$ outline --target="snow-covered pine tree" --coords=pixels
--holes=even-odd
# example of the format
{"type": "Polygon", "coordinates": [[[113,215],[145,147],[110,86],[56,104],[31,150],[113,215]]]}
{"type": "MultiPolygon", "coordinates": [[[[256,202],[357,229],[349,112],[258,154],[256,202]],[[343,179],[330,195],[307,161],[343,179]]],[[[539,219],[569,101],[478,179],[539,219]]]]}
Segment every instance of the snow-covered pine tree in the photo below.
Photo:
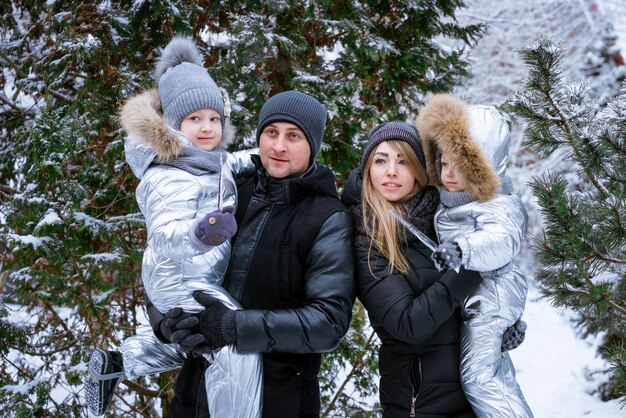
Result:
{"type": "MultiPolygon", "coordinates": [[[[54,417],[85,416],[81,391],[86,359],[93,346],[115,346],[125,337],[134,334],[143,313],[143,293],[138,280],[146,233],[133,196],[136,182],[123,157],[123,142],[115,116],[121,101],[145,79],[157,46],[166,42],[170,35],[149,28],[169,28],[159,20],[166,12],[153,5],[151,10],[136,10],[133,15],[109,4],[111,9],[101,8],[92,2],[4,2],[1,7],[0,36],[0,59],[3,63],[1,102],[2,150],[0,157],[2,191],[0,231],[2,235],[2,283],[0,396],[0,406],[12,416],[47,416],[54,417]]],[[[150,387],[142,380],[133,383],[133,395],[128,397],[127,416],[154,416],[154,397],[166,398],[154,378],[150,387]]],[[[122,386],[120,393],[128,393],[127,386],[122,386]]]]}
{"type": "MultiPolygon", "coordinates": [[[[114,347],[142,323],[144,299],[139,277],[146,232],[133,195],[137,182],[123,159],[123,137],[116,116],[123,99],[152,84],[151,75],[157,51],[176,33],[193,35],[203,51],[207,68],[231,98],[232,116],[240,134],[236,147],[249,144],[259,108],[270,95],[285,89],[299,89],[317,96],[329,109],[329,122],[321,161],[333,167],[340,181],[357,164],[361,135],[380,120],[400,118],[416,110],[424,93],[446,91],[467,72],[459,50],[438,43],[447,36],[465,46],[480,37],[482,25],[460,26],[453,15],[465,4],[463,0],[421,1],[376,1],[260,2],[238,1],[94,2],[52,0],[45,2],[8,1],[0,4],[0,60],[4,64],[0,79],[0,210],[2,302],[0,306],[0,408],[10,407],[15,416],[85,416],[81,391],[86,359],[93,346],[114,347]]],[[[322,380],[324,416],[372,416],[371,406],[360,402],[375,390],[375,341],[362,308],[356,304],[352,328],[340,348],[326,356],[322,380]],[[347,370],[353,395],[342,390],[347,370]]],[[[112,416],[157,416],[166,414],[172,374],[124,383],[110,408],[112,416]]]]}
{"type": "Polygon", "coordinates": [[[534,179],[531,185],[541,210],[545,227],[543,234],[534,238],[534,246],[541,265],[537,277],[543,293],[556,306],[570,308],[575,314],[575,321],[584,335],[593,334],[603,336],[602,355],[609,360],[612,367],[607,372],[608,378],[601,391],[604,399],[621,398],[626,401],[626,110],[626,86],[616,98],[600,108],[585,84],[566,82],[561,73],[562,46],[550,39],[544,38],[520,51],[530,71],[524,89],[511,100],[511,111],[527,123],[526,144],[540,157],[545,158],[560,151],[565,159],[571,159],[574,176],[567,173],[551,173],[534,179]]]}
{"type": "Polygon", "coordinates": [[[585,14],[590,27],[590,37],[585,42],[582,69],[591,90],[595,94],[600,105],[604,105],[619,93],[622,84],[626,79],[626,66],[617,41],[618,36],[609,17],[600,13],[597,9],[592,7],[589,13],[585,14]]]}

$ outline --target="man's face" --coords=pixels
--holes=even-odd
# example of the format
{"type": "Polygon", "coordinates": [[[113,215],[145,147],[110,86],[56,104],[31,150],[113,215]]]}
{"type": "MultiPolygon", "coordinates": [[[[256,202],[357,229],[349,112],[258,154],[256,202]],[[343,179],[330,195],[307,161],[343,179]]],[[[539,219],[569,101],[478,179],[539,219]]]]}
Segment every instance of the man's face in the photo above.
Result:
{"type": "Polygon", "coordinates": [[[259,150],[261,161],[269,176],[280,179],[285,178],[295,177],[303,173],[308,167],[311,154],[311,150],[307,139],[304,133],[294,124],[285,122],[274,122],[264,127],[259,138],[259,150]]]}

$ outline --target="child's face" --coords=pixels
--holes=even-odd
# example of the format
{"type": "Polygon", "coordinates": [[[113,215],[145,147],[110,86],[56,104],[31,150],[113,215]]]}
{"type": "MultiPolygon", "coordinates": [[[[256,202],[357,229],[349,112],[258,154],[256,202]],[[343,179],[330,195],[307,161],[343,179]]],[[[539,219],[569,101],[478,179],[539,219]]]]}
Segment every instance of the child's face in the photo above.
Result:
{"type": "Polygon", "coordinates": [[[445,153],[442,153],[440,161],[441,163],[441,181],[443,185],[448,191],[453,192],[460,192],[465,190],[465,178],[454,164],[450,162],[450,161],[445,153]]]}
{"type": "Polygon", "coordinates": [[[372,161],[369,171],[371,181],[374,189],[384,197],[388,202],[396,202],[400,201],[406,197],[413,191],[416,181],[416,179],[409,167],[408,162],[399,152],[386,141],[379,144],[369,157],[372,161]]]}
{"type": "Polygon", "coordinates": [[[215,110],[209,109],[201,109],[188,115],[181,123],[181,132],[190,140],[193,145],[206,151],[212,151],[218,146],[221,141],[222,135],[222,128],[220,115],[215,110]]]}

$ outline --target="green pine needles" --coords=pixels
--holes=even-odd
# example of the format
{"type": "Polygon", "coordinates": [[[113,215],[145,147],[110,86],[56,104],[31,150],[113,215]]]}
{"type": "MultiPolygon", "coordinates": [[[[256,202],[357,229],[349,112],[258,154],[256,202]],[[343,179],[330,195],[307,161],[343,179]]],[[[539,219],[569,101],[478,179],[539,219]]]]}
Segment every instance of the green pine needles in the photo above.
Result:
{"type": "Polygon", "coordinates": [[[556,305],[575,311],[577,324],[584,335],[593,334],[604,335],[601,350],[611,365],[608,382],[601,388],[604,399],[620,398],[626,404],[626,368],[624,363],[626,336],[626,89],[603,108],[599,109],[586,84],[566,84],[560,68],[563,52],[563,46],[549,39],[543,39],[521,50],[524,61],[530,68],[524,91],[516,95],[511,102],[511,111],[527,123],[526,144],[540,157],[545,158],[556,152],[561,152],[564,160],[571,160],[575,171],[573,176],[566,173],[551,173],[534,179],[531,186],[539,204],[545,225],[543,235],[535,237],[534,246],[541,265],[537,278],[541,285],[543,294],[556,305]]]}
{"type": "MultiPolygon", "coordinates": [[[[461,0],[423,1],[240,1],[202,2],[181,0],[159,2],[93,1],[0,2],[0,86],[0,258],[2,293],[0,308],[0,411],[10,407],[15,417],[77,417],[86,415],[82,387],[88,356],[93,347],[112,348],[146,322],[140,272],[146,232],[133,195],[138,182],[124,160],[123,139],[117,116],[122,101],[154,84],[151,77],[159,47],[164,47],[175,33],[195,36],[210,74],[231,97],[232,119],[239,132],[233,149],[253,146],[258,110],[271,94],[295,88],[316,96],[328,109],[329,117],[320,162],[334,168],[340,188],[351,169],[357,166],[364,133],[380,121],[403,118],[416,111],[426,93],[447,91],[468,73],[462,49],[442,47],[442,38],[467,47],[481,37],[483,25],[461,26],[454,15],[466,3],[461,0]]],[[[338,350],[326,356],[322,379],[324,416],[374,416],[377,378],[375,348],[378,343],[363,311],[356,305],[352,329],[338,350]]],[[[110,407],[109,417],[166,416],[174,373],[122,383],[110,407]]]]}

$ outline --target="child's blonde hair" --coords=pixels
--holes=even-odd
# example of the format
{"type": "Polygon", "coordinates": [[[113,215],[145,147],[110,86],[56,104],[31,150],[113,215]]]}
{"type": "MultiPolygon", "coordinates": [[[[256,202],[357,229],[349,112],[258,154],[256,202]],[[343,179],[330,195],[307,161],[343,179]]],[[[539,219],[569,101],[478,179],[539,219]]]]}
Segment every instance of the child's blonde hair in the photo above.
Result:
{"type": "MultiPolygon", "coordinates": [[[[429,179],[425,167],[421,164],[412,147],[406,141],[390,140],[386,142],[404,158],[410,171],[416,180],[412,191],[401,201],[392,203],[387,200],[374,188],[370,174],[370,169],[376,156],[375,152],[371,152],[363,170],[362,205],[365,231],[370,239],[369,255],[373,247],[388,260],[390,272],[396,269],[403,274],[408,273],[409,265],[403,252],[403,247],[406,242],[405,230],[398,221],[389,214],[390,210],[401,211],[402,203],[408,201],[419,193],[428,185],[429,179]]],[[[368,265],[370,259],[368,255],[368,265]]]]}

